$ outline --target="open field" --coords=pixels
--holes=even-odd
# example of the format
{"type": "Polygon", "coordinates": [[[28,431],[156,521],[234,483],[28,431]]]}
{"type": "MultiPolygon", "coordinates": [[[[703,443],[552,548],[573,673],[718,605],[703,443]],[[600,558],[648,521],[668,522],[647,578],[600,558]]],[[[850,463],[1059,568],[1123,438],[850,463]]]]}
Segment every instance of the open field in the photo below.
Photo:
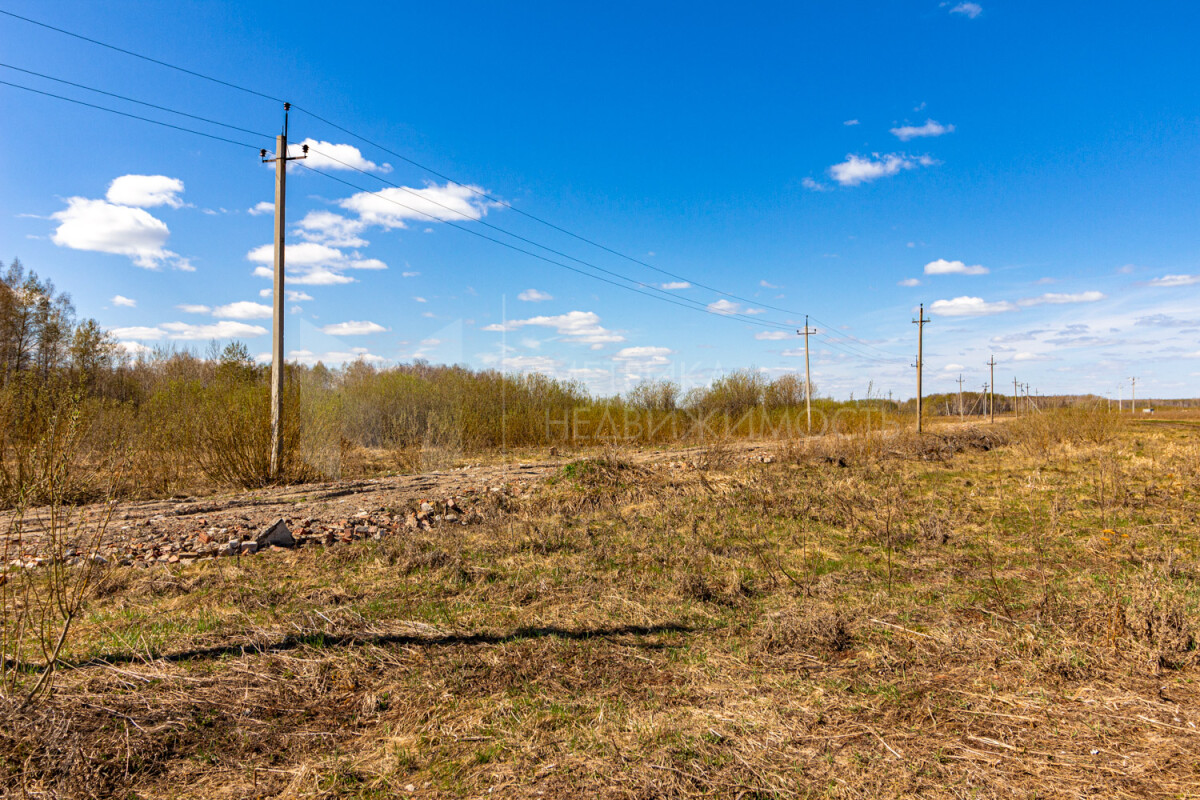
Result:
{"type": "Polygon", "coordinates": [[[735,447],[719,443],[685,452],[616,450],[555,458],[530,452],[529,463],[411,478],[266,490],[255,495],[119,506],[108,535],[127,529],[164,539],[150,566],[122,566],[115,550],[66,646],[52,697],[24,707],[16,697],[0,706],[0,783],[11,796],[90,797],[856,797],[1186,797],[1200,795],[1198,520],[1200,512],[1200,444],[1191,418],[1138,420],[1046,414],[995,426],[947,426],[928,436],[840,437],[735,447]],[[189,547],[209,528],[251,531],[279,515],[306,532],[301,547],[236,558],[170,561],[169,541],[189,547]]]}

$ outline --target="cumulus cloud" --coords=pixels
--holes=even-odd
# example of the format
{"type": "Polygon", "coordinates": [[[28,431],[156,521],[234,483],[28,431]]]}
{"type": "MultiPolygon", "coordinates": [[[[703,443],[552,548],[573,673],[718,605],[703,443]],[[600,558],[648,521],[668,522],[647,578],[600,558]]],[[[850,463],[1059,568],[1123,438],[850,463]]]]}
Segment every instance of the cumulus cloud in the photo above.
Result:
{"type": "Polygon", "coordinates": [[[163,323],[158,327],[165,331],[168,338],[175,340],[202,340],[236,338],[251,338],[266,334],[267,329],[257,325],[251,325],[246,323],[226,320],[222,320],[212,324],[198,325],[180,322],[163,323]]]}
{"type": "Polygon", "coordinates": [[[763,331],[755,334],[755,339],[763,341],[777,341],[789,339],[794,335],[786,331],[763,331]]]}
{"type": "Polygon", "coordinates": [[[110,301],[114,306],[129,307],[136,307],[137,304],[136,300],[117,294],[112,297],[110,301]]]}
{"type": "Polygon", "coordinates": [[[949,13],[954,14],[959,14],[971,19],[975,19],[984,11],[980,4],[973,2],[960,2],[952,7],[949,13]]]}
{"type": "Polygon", "coordinates": [[[672,352],[669,348],[653,346],[625,347],[612,356],[613,360],[619,363],[629,372],[638,373],[656,370],[670,364],[669,356],[672,352]]]}
{"type": "Polygon", "coordinates": [[[314,169],[337,170],[359,170],[370,172],[389,173],[392,169],[390,164],[377,164],[365,158],[357,147],[347,144],[337,144],[307,138],[298,144],[289,144],[289,155],[300,156],[304,145],[308,145],[307,166],[314,169]]]}
{"type": "Polygon", "coordinates": [[[1086,291],[1079,293],[1047,293],[1037,297],[1025,298],[1018,300],[1019,306],[1028,307],[1046,304],[1069,304],[1095,302],[1105,299],[1106,295],[1098,291],[1086,291]]]}
{"type": "MultiPolygon", "coordinates": [[[[362,361],[370,363],[382,363],[386,360],[382,357],[371,353],[365,348],[352,348],[348,351],[332,351],[318,354],[306,349],[292,350],[287,355],[287,360],[305,365],[312,366],[319,362],[326,364],[343,364],[349,362],[362,361]]],[[[270,354],[264,354],[259,357],[259,361],[270,361],[270,354]]]]}
{"type": "Polygon", "coordinates": [[[111,330],[112,335],[120,339],[149,340],[158,340],[163,338],[165,334],[162,330],[156,327],[136,326],[130,327],[119,327],[111,330]]]}
{"type": "Polygon", "coordinates": [[[1152,279],[1146,283],[1150,286],[1159,287],[1178,287],[1200,283],[1200,275],[1180,274],[1168,274],[1161,277],[1152,279]]]}
{"type": "Polygon", "coordinates": [[[764,309],[743,308],[741,304],[724,299],[720,299],[706,306],[707,310],[713,313],[724,315],[736,315],[740,314],[755,315],[764,313],[764,309]]]}
{"type": "Polygon", "coordinates": [[[170,235],[167,225],[143,209],[80,197],[67,198],[67,208],[50,216],[60,224],[50,238],[56,245],[82,251],[101,252],[126,256],[137,266],[147,269],[158,269],[163,263],[179,257],[164,247],[170,235]]]}
{"type": "Polygon", "coordinates": [[[831,177],[843,186],[853,186],[883,178],[893,176],[904,170],[910,170],[922,166],[930,166],[936,163],[933,159],[927,156],[912,157],[901,154],[889,154],[881,155],[876,153],[867,158],[851,154],[844,162],[831,166],[828,171],[831,177]]]}
{"type": "MultiPolygon", "coordinates": [[[[288,282],[300,285],[335,285],[355,282],[354,278],[344,275],[343,271],[349,269],[386,269],[386,264],[376,259],[359,259],[348,256],[339,249],[318,242],[303,242],[286,245],[285,256],[288,282]]],[[[248,260],[264,265],[253,270],[255,276],[273,279],[273,265],[274,255],[273,245],[267,244],[251,250],[247,255],[248,260]]]]}
{"type": "Polygon", "coordinates": [[[659,284],[659,288],[666,290],[680,290],[690,288],[691,286],[690,282],[686,281],[672,281],[659,284]]]}
{"type": "Polygon", "coordinates": [[[436,221],[480,220],[494,204],[479,195],[483,190],[479,187],[448,183],[443,186],[432,184],[420,189],[388,187],[375,193],[361,192],[339,202],[340,207],[357,214],[362,222],[387,229],[406,228],[408,220],[436,221]]]}
{"type": "Polygon", "coordinates": [[[560,366],[560,362],[548,356],[536,356],[526,355],[506,357],[501,360],[502,368],[525,372],[536,372],[548,374],[552,373],[560,366]]]}
{"type": "Polygon", "coordinates": [[[312,210],[298,224],[297,234],[307,241],[321,244],[336,248],[342,247],[349,248],[364,247],[369,243],[359,235],[367,226],[360,220],[352,219],[328,210],[312,210]]]}
{"type": "Polygon", "coordinates": [[[261,201],[254,206],[248,209],[247,213],[255,216],[262,215],[274,212],[274,203],[266,201],[261,201]]]}
{"type": "Polygon", "coordinates": [[[249,301],[239,301],[226,305],[220,306],[212,310],[213,316],[239,320],[260,319],[270,319],[273,314],[272,307],[249,301]]]}
{"type": "Polygon", "coordinates": [[[960,317],[988,315],[1005,312],[1014,311],[1018,308],[1015,304],[1005,301],[988,302],[978,297],[963,296],[955,298],[935,301],[929,308],[930,313],[942,316],[960,317]]]}
{"type": "Polygon", "coordinates": [[[324,326],[322,332],[329,335],[342,336],[365,335],[386,332],[386,328],[376,323],[369,321],[348,321],[324,326]]]}
{"type": "Polygon", "coordinates": [[[518,299],[522,301],[531,302],[540,302],[552,300],[554,298],[549,294],[532,288],[523,291],[518,294],[518,299]]]}
{"type": "Polygon", "coordinates": [[[181,304],[176,306],[177,309],[187,313],[197,314],[208,313],[212,310],[209,306],[202,304],[181,304]]]}
{"type": "Polygon", "coordinates": [[[944,125],[929,118],[922,126],[913,126],[909,125],[892,128],[890,132],[902,141],[906,142],[914,138],[931,137],[938,137],[954,131],[955,125],[944,125]]]}
{"type": "Polygon", "coordinates": [[[516,330],[528,326],[532,326],[552,328],[567,341],[592,345],[592,349],[599,349],[603,344],[624,342],[625,336],[600,326],[600,317],[595,312],[571,311],[566,314],[551,316],[538,316],[523,320],[511,320],[503,324],[493,324],[486,326],[482,330],[495,332],[516,330]]]}
{"type": "Polygon", "coordinates": [[[959,274],[966,275],[982,275],[990,273],[987,267],[979,265],[967,265],[961,260],[949,261],[945,259],[937,259],[926,264],[924,268],[924,274],[929,275],[959,274]]]}
{"type": "Polygon", "coordinates": [[[165,206],[179,208],[185,205],[178,195],[184,191],[184,185],[181,180],[162,175],[130,175],[120,176],[113,180],[105,196],[109,202],[119,205],[142,208],[165,206]]]}
{"type": "Polygon", "coordinates": [[[903,287],[915,287],[921,284],[920,280],[916,278],[907,278],[899,281],[897,285],[903,287]]]}

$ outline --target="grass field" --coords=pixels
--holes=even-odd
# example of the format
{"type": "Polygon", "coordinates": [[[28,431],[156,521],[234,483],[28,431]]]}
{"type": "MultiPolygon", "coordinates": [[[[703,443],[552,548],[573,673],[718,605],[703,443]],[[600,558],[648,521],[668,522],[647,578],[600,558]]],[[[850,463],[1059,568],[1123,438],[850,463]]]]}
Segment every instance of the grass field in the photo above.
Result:
{"type": "Polygon", "coordinates": [[[771,458],[749,460],[718,444],[680,461],[648,462],[618,450],[567,462],[535,491],[494,502],[480,525],[452,526],[334,547],[138,570],[114,567],[103,575],[68,641],[52,697],[29,705],[10,698],[0,708],[0,786],[10,796],[170,798],[598,797],[867,798],[895,797],[1174,798],[1200,796],[1199,588],[1200,432],[1191,419],[1123,420],[1092,414],[881,438],[841,437],[781,444],[771,458]]]}

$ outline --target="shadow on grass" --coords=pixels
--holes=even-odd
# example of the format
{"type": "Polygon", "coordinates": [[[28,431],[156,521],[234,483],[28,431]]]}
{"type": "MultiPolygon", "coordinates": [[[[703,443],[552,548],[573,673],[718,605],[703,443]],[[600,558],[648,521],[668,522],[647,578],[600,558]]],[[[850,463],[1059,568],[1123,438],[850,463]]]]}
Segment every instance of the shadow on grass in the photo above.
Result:
{"type": "MultiPolygon", "coordinates": [[[[576,630],[550,626],[521,628],[507,634],[453,634],[441,635],[384,634],[364,636],[356,635],[333,635],[318,632],[307,634],[285,636],[279,641],[264,644],[252,643],[225,645],[195,649],[162,655],[139,653],[118,653],[99,656],[77,663],[61,662],[59,668],[68,669],[148,661],[162,661],[174,663],[258,654],[283,652],[307,647],[324,649],[363,646],[398,646],[431,647],[494,645],[544,638],[572,640],[609,639],[627,636],[647,636],[676,633],[693,633],[699,629],[690,626],[670,623],[657,625],[632,625],[576,630]]],[[[668,646],[661,643],[640,642],[638,646],[645,649],[660,649],[668,646]]],[[[37,667],[29,671],[40,671],[37,667]]]]}

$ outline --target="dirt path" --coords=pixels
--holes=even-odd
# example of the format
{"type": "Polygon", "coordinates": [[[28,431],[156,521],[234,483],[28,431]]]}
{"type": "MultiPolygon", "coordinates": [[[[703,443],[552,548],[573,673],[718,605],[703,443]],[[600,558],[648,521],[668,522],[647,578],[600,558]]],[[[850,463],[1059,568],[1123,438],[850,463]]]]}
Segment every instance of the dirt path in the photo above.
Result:
{"type": "MultiPolygon", "coordinates": [[[[214,495],[209,497],[122,502],[113,505],[97,504],[73,510],[67,537],[56,539],[47,535],[54,525],[48,508],[31,509],[16,528],[12,513],[0,516],[0,551],[5,555],[0,568],[37,566],[58,550],[67,562],[77,562],[92,551],[94,537],[103,526],[96,552],[107,561],[137,565],[186,562],[203,558],[256,554],[261,534],[282,518],[299,546],[330,545],[362,539],[377,539],[406,530],[453,524],[470,524],[480,519],[480,509],[492,505],[494,495],[514,497],[530,493],[579,455],[501,464],[482,464],[420,474],[351,481],[336,481],[214,495]]],[[[660,463],[687,469],[707,448],[622,451],[621,457],[642,464],[660,463]]],[[[726,445],[729,456],[740,461],[766,457],[779,443],[755,442],[726,445]]]]}

